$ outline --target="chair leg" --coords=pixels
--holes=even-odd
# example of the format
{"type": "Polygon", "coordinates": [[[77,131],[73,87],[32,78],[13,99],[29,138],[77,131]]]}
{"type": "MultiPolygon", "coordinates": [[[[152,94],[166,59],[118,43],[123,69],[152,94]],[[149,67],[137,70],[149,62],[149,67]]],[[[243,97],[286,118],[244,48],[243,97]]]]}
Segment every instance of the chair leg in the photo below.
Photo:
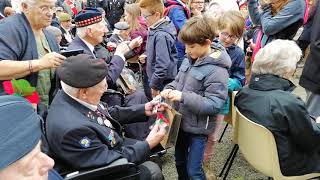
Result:
{"type": "Polygon", "coordinates": [[[229,124],[227,123],[225,126],[225,127],[221,135],[220,136],[219,140],[217,141],[220,143],[222,139],[227,128],[229,124]]]}
{"type": "Polygon", "coordinates": [[[227,166],[228,165],[231,158],[235,152],[237,148],[237,146],[239,145],[235,144],[232,149],[232,150],[229,155],[223,167],[223,168],[219,174],[219,177],[222,177],[224,171],[227,166]]]}
{"type": "Polygon", "coordinates": [[[233,156],[232,156],[229,164],[225,174],[223,180],[227,180],[226,179],[228,175],[229,171],[230,170],[233,163],[234,159],[236,156],[239,149],[239,147],[236,143],[236,148],[234,153],[233,156]]]}

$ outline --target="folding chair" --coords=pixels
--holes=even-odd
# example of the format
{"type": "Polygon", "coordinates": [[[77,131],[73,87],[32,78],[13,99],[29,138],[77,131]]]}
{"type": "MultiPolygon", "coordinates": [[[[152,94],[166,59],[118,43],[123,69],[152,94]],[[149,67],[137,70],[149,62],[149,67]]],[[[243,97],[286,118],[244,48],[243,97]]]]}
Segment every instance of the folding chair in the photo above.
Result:
{"type": "Polygon", "coordinates": [[[268,129],[263,126],[256,123],[248,119],[237,110],[236,109],[238,128],[237,141],[241,152],[246,160],[257,170],[271,179],[272,178],[276,180],[304,180],[313,178],[320,177],[320,173],[315,173],[298,176],[284,176],[281,172],[278,155],[276,143],[273,135],[268,129]]]}

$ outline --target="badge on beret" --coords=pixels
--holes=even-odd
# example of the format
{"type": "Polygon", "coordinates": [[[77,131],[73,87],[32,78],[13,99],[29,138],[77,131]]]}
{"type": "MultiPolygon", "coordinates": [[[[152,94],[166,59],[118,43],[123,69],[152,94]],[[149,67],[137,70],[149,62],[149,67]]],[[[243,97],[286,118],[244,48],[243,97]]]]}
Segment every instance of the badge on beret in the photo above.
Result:
{"type": "Polygon", "coordinates": [[[79,142],[80,144],[83,148],[87,148],[90,147],[92,141],[87,137],[83,137],[79,142]]]}

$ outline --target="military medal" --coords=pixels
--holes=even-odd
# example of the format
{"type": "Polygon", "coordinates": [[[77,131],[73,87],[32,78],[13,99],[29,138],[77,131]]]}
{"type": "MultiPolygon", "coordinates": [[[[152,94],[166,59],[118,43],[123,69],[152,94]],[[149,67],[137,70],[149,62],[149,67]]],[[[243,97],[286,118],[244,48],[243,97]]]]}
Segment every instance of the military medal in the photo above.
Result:
{"type": "Polygon", "coordinates": [[[102,118],[101,117],[97,117],[97,121],[99,125],[103,125],[104,123],[102,118]]]}
{"type": "Polygon", "coordinates": [[[114,133],[111,129],[109,136],[108,134],[108,139],[110,142],[111,147],[115,147],[114,146],[116,143],[116,141],[114,137],[114,133]]]}

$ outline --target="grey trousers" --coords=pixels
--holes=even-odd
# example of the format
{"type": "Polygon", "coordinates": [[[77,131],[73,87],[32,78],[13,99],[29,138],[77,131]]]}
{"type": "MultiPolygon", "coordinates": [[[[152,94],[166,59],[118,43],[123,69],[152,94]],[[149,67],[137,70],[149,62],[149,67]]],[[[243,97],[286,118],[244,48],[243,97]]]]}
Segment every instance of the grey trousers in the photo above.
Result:
{"type": "Polygon", "coordinates": [[[306,90],[307,95],[306,102],[306,106],[309,112],[309,114],[315,117],[319,117],[320,115],[320,96],[319,94],[315,94],[310,91],[306,90]]]}
{"type": "Polygon", "coordinates": [[[160,168],[157,164],[151,161],[147,161],[139,165],[140,172],[140,176],[139,179],[142,180],[164,180],[164,178],[160,168]]]}

